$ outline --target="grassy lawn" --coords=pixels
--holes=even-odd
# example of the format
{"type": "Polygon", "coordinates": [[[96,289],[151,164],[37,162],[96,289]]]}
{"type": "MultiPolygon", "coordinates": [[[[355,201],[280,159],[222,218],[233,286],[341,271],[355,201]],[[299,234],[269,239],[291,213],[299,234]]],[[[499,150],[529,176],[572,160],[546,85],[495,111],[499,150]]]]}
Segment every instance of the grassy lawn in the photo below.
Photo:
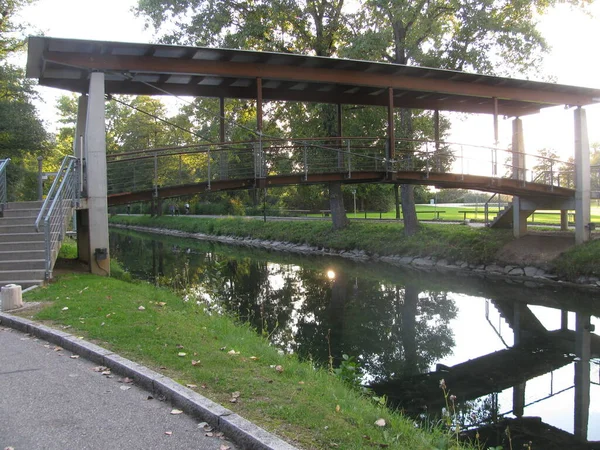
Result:
{"type": "Polygon", "coordinates": [[[493,261],[498,250],[513,238],[510,230],[476,229],[463,225],[453,225],[421,224],[420,232],[416,236],[404,237],[402,224],[398,222],[353,222],[345,229],[333,232],[330,221],[274,221],[266,222],[236,218],[215,219],[179,216],[175,217],[167,216],[158,217],[140,216],[115,216],[110,219],[111,223],[127,224],[178,230],[194,233],[201,233],[218,236],[222,235],[243,237],[248,236],[264,240],[283,241],[339,250],[349,250],[360,249],[372,254],[387,255],[433,256],[440,258],[465,261],[477,264],[493,261]]]}
{"type": "MultiPolygon", "coordinates": [[[[485,218],[484,208],[482,204],[478,207],[472,206],[451,206],[417,205],[417,215],[420,220],[430,220],[438,218],[436,212],[439,211],[439,220],[444,221],[459,222],[465,220],[465,215],[463,211],[471,211],[466,214],[466,218],[475,221],[483,222],[485,218]]],[[[557,211],[550,211],[540,210],[528,218],[529,223],[556,225],[560,225],[560,213],[557,211]]],[[[384,212],[380,213],[376,212],[367,212],[366,217],[364,212],[355,213],[349,209],[347,213],[349,219],[357,218],[358,219],[395,219],[395,211],[384,212]]],[[[600,223],[600,206],[592,206],[592,222],[600,223]]],[[[491,204],[489,210],[489,221],[493,220],[498,212],[498,206],[491,204]]],[[[322,214],[313,214],[308,217],[322,217],[322,214]]]]}
{"type": "Polygon", "coordinates": [[[301,362],[293,355],[284,355],[253,330],[229,317],[206,312],[203,306],[184,301],[172,292],[143,283],[134,283],[84,274],[62,276],[49,286],[26,293],[26,301],[47,302],[47,306],[36,314],[34,319],[65,327],[72,333],[82,336],[171,377],[265,428],[304,448],[331,448],[360,449],[370,447],[401,449],[440,449],[467,448],[457,444],[455,436],[437,429],[423,430],[397,412],[390,411],[370,396],[351,388],[326,369],[316,368],[309,362],[301,362]],[[236,403],[231,402],[233,391],[241,393],[236,403]],[[378,419],[385,419],[385,427],[374,425],[378,419]]]}

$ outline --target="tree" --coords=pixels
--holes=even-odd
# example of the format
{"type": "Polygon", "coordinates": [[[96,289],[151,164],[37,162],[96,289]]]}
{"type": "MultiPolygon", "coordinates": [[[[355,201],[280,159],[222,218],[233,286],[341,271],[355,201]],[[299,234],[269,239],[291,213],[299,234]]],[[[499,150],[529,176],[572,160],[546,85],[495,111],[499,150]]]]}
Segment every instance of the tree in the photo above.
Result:
{"type": "MultiPolygon", "coordinates": [[[[177,31],[161,35],[162,42],[221,46],[225,47],[298,53],[329,57],[334,55],[344,29],[342,9],[345,0],[308,0],[304,2],[297,2],[290,0],[260,0],[256,2],[240,1],[166,0],[159,1],[147,0],[139,0],[137,12],[145,15],[158,31],[165,23],[174,22],[177,31]]],[[[348,222],[343,203],[341,183],[334,182],[329,184],[330,207],[334,229],[344,228],[348,222]]],[[[334,105],[318,105],[324,136],[337,136],[335,113],[334,105]]]]}
{"type": "MultiPolygon", "coordinates": [[[[470,70],[482,73],[506,74],[514,71],[525,73],[536,70],[539,66],[541,55],[548,50],[548,46],[536,27],[537,18],[557,3],[568,3],[578,6],[589,4],[591,0],[423,0],[416,1],[400,0],[368,0],[357,14],[352,17],[351,26],[352,33],[344,50],[340,52],[340,56],[386,61],[391,63],[417,65],[456,70],[470,70]]],[[[402,202],[406,234],[415,234],[418,226],[415,211],[413,187],[402,185],[402,202]]],[[[410,138],[414,132],[412,111],[402,108],[400,132],[401,137],[410,138]]]]}

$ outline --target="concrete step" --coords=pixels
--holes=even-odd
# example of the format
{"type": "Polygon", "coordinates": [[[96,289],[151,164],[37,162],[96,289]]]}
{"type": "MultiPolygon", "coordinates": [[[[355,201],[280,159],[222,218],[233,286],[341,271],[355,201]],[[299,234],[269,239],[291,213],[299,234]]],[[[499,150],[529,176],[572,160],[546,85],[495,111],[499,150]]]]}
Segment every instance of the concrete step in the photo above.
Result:
{"type": "Polygon", "coordinates": [[[6,209],[8,210],[29,209],[35,209],[39,210],[43,204],[43,202],[41,201],[29,201],[25,202],[9,202],[6,209]]]}
{"type": "Polygon", "coordinates": [[[38,269],[36,270],[6,270],[0,271],[0,283],[8,284],[10,282],[15,282],[15,284],[19,284],[19,281],[28,280],[43,280],[45,277],[45,269],[38,269]]]}
{"type": "Polygon", "coordinates": [[[37,270],[45,270],[45,259],[23,259],[21,260],[4,260],[0,261],[0,271],[7,271],[20,270],[24,271],[37,270]]]}
{"type": "Polygon", "coordinates": [[[30,217],[34,222],[37,217],[39,213],[40,209],[36,208],[37,209],[8,209],[3,212],[3,218],[22,217],[30,217]]]}
{"type": "Polygon", "coordinates": [[[13,250],[3,251],[2,245],[0,248],[0,261],[8,261],[25,260],[29,259],[31,260],[35,259],[36,260],[45,258],[45,251],[42,245],[39,249],[27,250],[23,250],[16,246],[17,249],[13,250]]]}
{"type": "Polygon", "coordinates": [[[23,233],[32,233],[36,232],[34,225],[32,223],[28,225],[0,225],[0,234],[23,233]]]}
{"type": "Polygon", "coordinates": [[[2,217],[4,218],[0,218],[0,226],[19,225],[33,225],[35,222],[36,217],[2,217]]]}
{"type": "MultiPolygon", "coordinates": [[[[40,251],[45,252],[45,244],[43,240],[40,241],[20,241],[0,242],[0,252],[4,253],[11,252],[15,253],[21,251],[25,252],[28,251],[32,251],[36,252],[40,251]]],[[[11,258],[14,259],[19,259],[17,258],[11,258]]]]}
{"type": "Polygon", "coordinates": [[[32,286],[39,286],[44,284],[44,280],[42,279],[38,279],[40,280],[23,280],[13,281],[15,280],[0,281],[0,287],[10,284],[15,284],[19,285],[24,289],[25,289],[32,286]]]}
{"type": "Polygon", "coordinates": [[[38,232],[32,232],[10,233],[0,232],[0,242],[35,242],[44,241],[44,233],[42,232],[36,233],[38,232]]]}

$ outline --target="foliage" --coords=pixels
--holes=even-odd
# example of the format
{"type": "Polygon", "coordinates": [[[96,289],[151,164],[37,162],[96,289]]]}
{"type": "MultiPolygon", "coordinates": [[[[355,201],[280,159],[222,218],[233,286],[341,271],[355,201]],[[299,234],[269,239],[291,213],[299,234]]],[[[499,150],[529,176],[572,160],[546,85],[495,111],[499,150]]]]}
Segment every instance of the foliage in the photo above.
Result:
{"type": "Polygon", "coordinates": [[[580,276],[588,276],[600,278],[600,265],[598,262],[598,255],[600,255],[600,239],[596,239],[572,248],[561,254],[553,263],[553,268],[557,274],[574,281],[580,276]]]}

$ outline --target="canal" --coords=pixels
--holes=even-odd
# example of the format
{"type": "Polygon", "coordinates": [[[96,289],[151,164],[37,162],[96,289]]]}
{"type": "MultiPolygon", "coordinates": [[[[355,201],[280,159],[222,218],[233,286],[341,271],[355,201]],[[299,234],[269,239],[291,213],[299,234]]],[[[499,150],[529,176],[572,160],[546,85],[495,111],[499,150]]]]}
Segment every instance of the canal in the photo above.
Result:
{"type": "Polygon", "coordinates": [[[357,361],[361,369],[360,382],[386,398],[391,406],[400,408],[419,422],[437,420],[447,404],[439,382],[443,379],[463,427],[491,443],[506,441],[508,426],[514,449],[531,441],[533,449],[598,448],[593,442],[600,439],[600,297],[598,293],[526,283],[513,283],[457,274],[405,270],[385,264],[354,262],[332,257],[309,257],[228,246],[202,241],[131,232],[113,229],[110,236],[111,252],[135,278],[185,292],[185,301],[199,302],[215,313],[229,313],[252,325],[278,348],[327,367],[331,357],[334,366],[339,366],[345,354],[357,361]]]}

